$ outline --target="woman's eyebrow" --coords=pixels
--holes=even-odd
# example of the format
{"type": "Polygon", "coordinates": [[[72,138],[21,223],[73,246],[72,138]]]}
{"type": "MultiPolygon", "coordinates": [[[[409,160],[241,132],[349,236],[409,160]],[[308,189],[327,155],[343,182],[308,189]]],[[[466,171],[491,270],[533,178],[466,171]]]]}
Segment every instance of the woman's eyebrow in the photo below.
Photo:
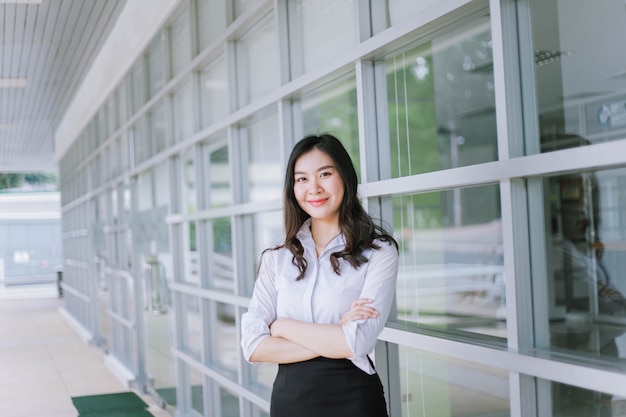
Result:
{"type": "MultiPolygon", "coordinates": [[[[316,169],[317,172],[322,171],[328,169],[333,169],[336,167],[333,165],[326,165],[316,169]]],[[[294,171],[294,175],[304,175],[307,173],[300,171],[294,171]]]]}

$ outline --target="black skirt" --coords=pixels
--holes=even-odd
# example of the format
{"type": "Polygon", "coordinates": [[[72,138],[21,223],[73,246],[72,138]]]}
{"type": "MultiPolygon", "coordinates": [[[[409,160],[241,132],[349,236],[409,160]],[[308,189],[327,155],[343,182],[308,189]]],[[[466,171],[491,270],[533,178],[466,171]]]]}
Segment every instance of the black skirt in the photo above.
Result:
{"type": "Polygon", "coordinates": [[[280,364],[277,376],[273,386],[270,409],[270,417],[388,417],[382,385],[378,374],[369,375],[358,368],[348,359],[331,359],[319,357],[308,361],[290,364],[280,364]]]}

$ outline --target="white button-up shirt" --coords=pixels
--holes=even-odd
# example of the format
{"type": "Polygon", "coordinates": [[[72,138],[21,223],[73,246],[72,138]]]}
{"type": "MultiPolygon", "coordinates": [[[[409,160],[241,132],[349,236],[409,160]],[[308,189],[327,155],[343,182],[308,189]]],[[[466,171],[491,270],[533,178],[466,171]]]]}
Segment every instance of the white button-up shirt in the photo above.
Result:
{"type": "Polygon", "coordinates": [[[242,337],[241,344],[244,356],[248,361],[263,339],[270,336],[270,325],[278,318],[284,317],[302,321],[324,324],[338,324],[343,314],[349,310],[353,301],[359,298],[373,299],[372,307],[379,311],[378,317],[349,322],[342,326],[348,345],[354,354],[350,359],[354,364],[368,374],[375,373],[366,356],[372,352],[387,320],[395,291],[398,266],[398,251],[394,245],[383,241],[375,241],[380,248],[376,250],[368,249],[362,253],[369,260],[356,269],[343,259],[339,258],[341,276],[334,273],[330,260],[330,255],[343,249],[345,240],[342,234],[332,239],[318,259],[310,229],[310,219],[302,227],[297,235],[303,246],[307,267],[304,277],[296,282],[299,271],[292,262],[293,254],[286,248],[264,252],[249,309],[242,317],[242,337]]]}

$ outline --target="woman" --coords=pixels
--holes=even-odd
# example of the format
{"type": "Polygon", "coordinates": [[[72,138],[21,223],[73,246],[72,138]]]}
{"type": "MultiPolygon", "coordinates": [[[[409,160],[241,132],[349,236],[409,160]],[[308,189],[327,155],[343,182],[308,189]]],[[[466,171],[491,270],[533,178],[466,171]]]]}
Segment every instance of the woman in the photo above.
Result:
{"type": "Polygon", "coordinates": [[[325,134],[307,136],[294,146],[287,165],[284,189],[284,219],[286,236],[284,243],[263,253],[249,310],[242,317],[242,347],[245,358],[252,363],[265,362],[279,363],[279,369],[272,391],[270,417],[332,417],[337,416],[382,417],[387,415],[381,382],[368,355],[372,351],[387,319],[395,290],[398,260],[397,242],[374,222],[362,207],[357,196],[357,175],[349,155],[337,138],[325,134]]]}

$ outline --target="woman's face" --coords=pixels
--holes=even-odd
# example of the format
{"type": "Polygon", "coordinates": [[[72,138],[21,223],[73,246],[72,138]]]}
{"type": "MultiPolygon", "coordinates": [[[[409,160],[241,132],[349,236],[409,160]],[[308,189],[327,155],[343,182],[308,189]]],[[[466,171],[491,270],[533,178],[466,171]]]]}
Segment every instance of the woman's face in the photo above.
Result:
{"type": "Polygon", "coordinates": [[[315,221],[333,222],[338,223],[340,206],[344,196],[345,186],[333,160],[325,153],[317,149],[314,149],[301,155],[296,161],[294,168],[294,195],[300,207],[315,221]]]}

